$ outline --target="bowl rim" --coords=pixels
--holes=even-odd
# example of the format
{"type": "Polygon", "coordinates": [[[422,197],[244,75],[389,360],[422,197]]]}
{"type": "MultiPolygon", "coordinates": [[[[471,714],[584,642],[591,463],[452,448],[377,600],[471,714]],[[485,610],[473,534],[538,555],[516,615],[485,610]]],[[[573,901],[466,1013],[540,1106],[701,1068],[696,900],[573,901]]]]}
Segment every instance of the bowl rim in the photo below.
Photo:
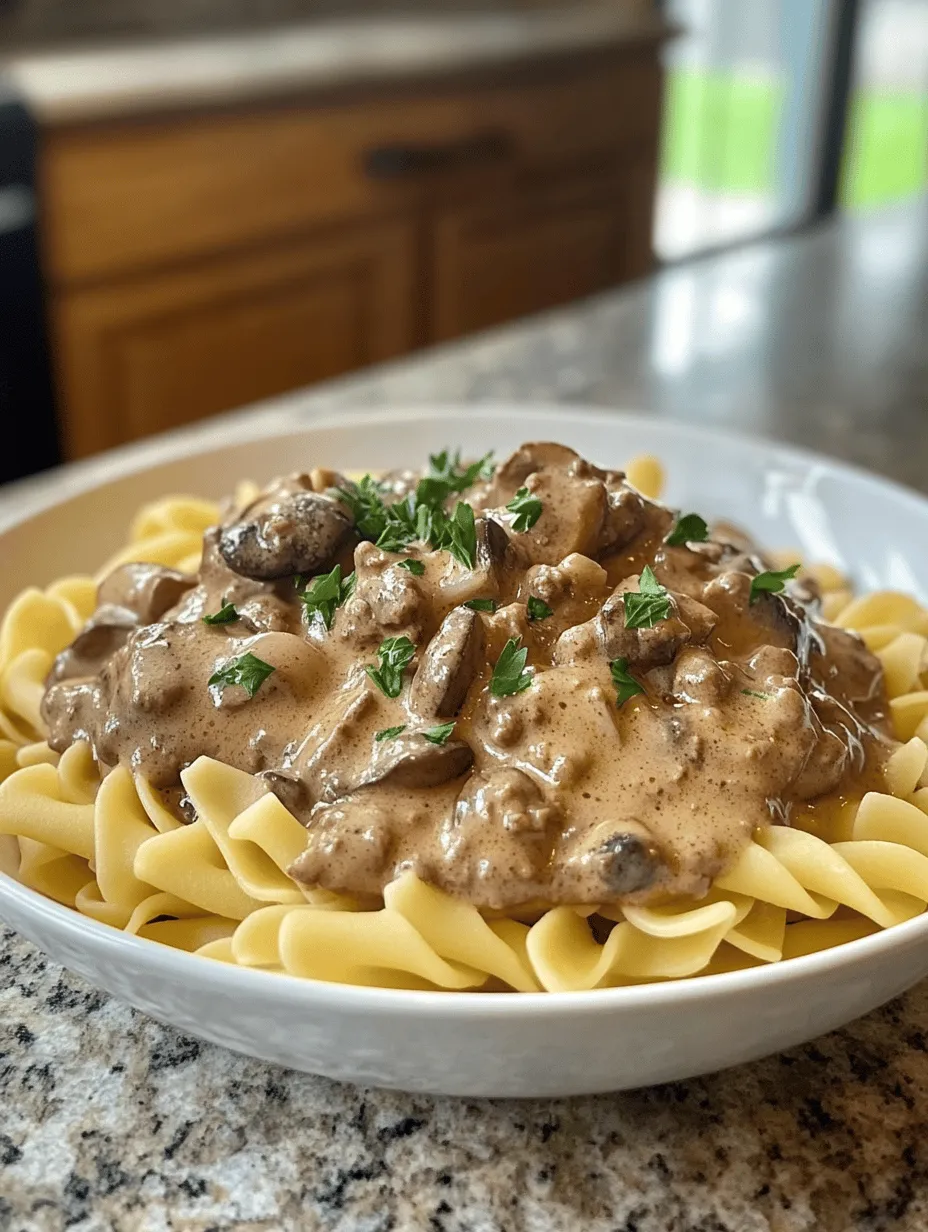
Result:
{"type": "MultiPolygon", "coordinates": [[[[47,898],[0,869],[0,918],[6,901],[82,944],[89,933],[95,944],[86,952],[136,959],[140,967],[153,967],[182,985],[193,978],[231,996],[253,994],[264,1000],[356,1013],[375,1011],[389,1016],[462,1014],[471,1019],[510,1018],[517,1006],[533,1016],[612,1014],[644,1008],[680,1006],[798,983],[928,941],[928,911],[889,928],[803,956],[735,971],[588,990],[479,995],[479,990],[412,990],[336,983],[221,962],[130,934],[47,898]]],[[[317,430],[360,428],[391,422],[453,421],[455,417],[497,421],[502,413],[508,419],[563,421],[565,417],[614,425],[618,419],[633,429],[682,435],[704,445],[714,441],[798,465],[842,473],[868,488],[887,491],[925,515],[928,499],[916,490],[857,466],[805,448],[739,432],[611,408],[564,403],[514,403],[503,400],[481,403],[438,403],[408,407],[364,408],[300,419],[291,411],[268,409],[261,418],[246,413],[224,426],[221,442],[210,422],[123,447],[38,476],[38,489],[9,514],[0,513],[0,536],[21,526],[47,510],[132,475],[230,447],[317,430]],[[68,477],[64,492],[54,486],[64,476],[68,477]]]]}

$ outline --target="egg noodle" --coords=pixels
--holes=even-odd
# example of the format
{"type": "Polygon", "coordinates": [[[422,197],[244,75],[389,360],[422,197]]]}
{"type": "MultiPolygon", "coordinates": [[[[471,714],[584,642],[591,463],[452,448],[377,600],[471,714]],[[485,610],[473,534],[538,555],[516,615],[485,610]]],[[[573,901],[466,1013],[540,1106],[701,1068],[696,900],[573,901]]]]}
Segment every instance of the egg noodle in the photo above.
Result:
{"type": "MultiPolygon", "coordinates": [[[[882,663],[899,746],[886,765],[886,791],[797,816],[792,826],[763,827],[704,899],[652,907],[553,908],[521,919],[480,911],[407,873],[386,887],[381,906],[302,886],[285,872],[305,848],[305,830],[257,777],[203,756],[180,775],[197,820],[183,825],[144,778],[119,765],[102,777],[86,743],[76,743],[59,756],[48,747],[39,709],[54,656],[73,640],[95,608],[97,581],[119,563],[149,562],[191,572],[198,568],[203,531],[220,517],[214,503],[178,495],[144,506],[131,525],[128,545],[96,577],[70,576],[43,589],[29,588],[13,601],[0,626],[0,834],[17,836],[20,854],[19,881],[49,898],[128,933],[229,963],[328,981],[413,989],[551,991],[582,990],[720,972],[788,959],[857,939],[925,912],[928,894],[928,611],[905,594],[885,591],[854,599],[844,579],[831,567],[809,567],[823,593],[823,618],[858,632],[882,663]]],[[[661,468],[647,457],[629,465],[629,480],[656,497],[661,468]]],[[[237,497],[243,503],[257,490],[242,484],[237,497]]]]}

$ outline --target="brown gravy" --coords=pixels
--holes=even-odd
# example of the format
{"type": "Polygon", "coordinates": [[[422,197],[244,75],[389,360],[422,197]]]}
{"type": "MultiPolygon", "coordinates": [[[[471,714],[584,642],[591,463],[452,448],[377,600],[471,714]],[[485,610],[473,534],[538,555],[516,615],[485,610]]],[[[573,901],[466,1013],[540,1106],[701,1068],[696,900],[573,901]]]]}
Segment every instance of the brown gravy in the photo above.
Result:
{"type": "MultiPolygon", "coordinates": [[[[619,472],[599,470],[560,445],[525,445],[494,472],[445,503],[464,499],[477,515],[474,567],[418,539],[392,552],[361,538],[348,505],[313,488],[343,482],[330,474],[282,479],[206,535],[200,573],[188,578],[151,565],[123,566],[101,584],[98,612],[51,672],[43,706],[55,750],[86,738],[102,766],[127,765],[176,798],[180,771],[202,753],[260,775],[307,828],[307,849],[290,872],[305,884],[372,895],[405,869],[483,908],[504,909],[543,903],[593,904],[701,894],[761,825],[787,823],[798,806],[877,785],[891,743],[880,664],[856,636],[818,621],[816,597],[804,583],[751,600],[751,582],[766,564],[750,543],[724,531],[704,542],[667,546],[674,513],[634,492],[619,472]],[[336,563],[356,576],[353,593],[331,609],[331,628],[304,609],[293,575],[324,576],[336,563]],[[392,698],[365,671],[388,638],[408,638],[415,649],[392,698]],[[650,627],[629,627],[625,596],[638,592],[645,564],[666,591],[665,613],[650,627]],[[511,637],[527,650],[528,688],[501,697],[490,687],[495,665],[511,637]],[[273,669],[251,695],[241,684],[209,685],[210,676],[248,652],[273,669]],[[540,517],[523,531],[507,506],[522,487],[541,503],[540,517]],[[621,658],[640,691],[619,704],[610,665],[621,658]],[[229,603],[236,617],[224,625],[203,622],[229,603]],[[442,744],[424,737],[451,721],[455,728],[442,744]],[[495,612],[463,606],[474,599],[494,601],[495,612]],[[537,619],[539,599],[553,614],[537,619]]],[[[388,503],[414,491],[416,477],[405,473],[390,482],[388,503]]]]}

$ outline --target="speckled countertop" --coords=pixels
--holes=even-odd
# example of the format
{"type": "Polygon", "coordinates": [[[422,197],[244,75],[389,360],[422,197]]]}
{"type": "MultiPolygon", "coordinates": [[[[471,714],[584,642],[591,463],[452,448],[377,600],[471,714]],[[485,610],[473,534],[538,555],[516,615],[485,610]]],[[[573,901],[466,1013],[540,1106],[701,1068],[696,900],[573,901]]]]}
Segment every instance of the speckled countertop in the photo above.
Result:
{"type": "Polygon", "coordinates": [[[42,124],[72,123],[191,106],[233,103],[343,86],[440,76],[453,72],[661,39],[669,32],[645,0],[590,0],[563,7],[470,10],[446,5],[431,13],[387,15],[348,10],[346,17],[330,17],[232,33],[125,42],[113,46],[64,48],[0,54],[0,67],[42,124]]]}
{"type": "MultiPolygon", "coordinates": [[[[270,1067],[179,1035],[121,1006],[45,960],[34,948],[7,932],[0,941],[0,1230],[204,1231],[208,1229],[469,1232],[870,1232],[928,1229],[928,984],[844,1030],[786,1054],[707,1078],[626,1094],[526,1103],[436,1099],[352,1088],[270,1067]]],[[[347,406],[509,398],[625,405],[679,418],[735,426],[824,449],[928,489],[928,209],[914,208],[673,270],[648,284],[273,405],[260,413],[296,420],[347,406]]],[[[0,514],[68,481],[60,475],[0,493],[0,514]]]]}

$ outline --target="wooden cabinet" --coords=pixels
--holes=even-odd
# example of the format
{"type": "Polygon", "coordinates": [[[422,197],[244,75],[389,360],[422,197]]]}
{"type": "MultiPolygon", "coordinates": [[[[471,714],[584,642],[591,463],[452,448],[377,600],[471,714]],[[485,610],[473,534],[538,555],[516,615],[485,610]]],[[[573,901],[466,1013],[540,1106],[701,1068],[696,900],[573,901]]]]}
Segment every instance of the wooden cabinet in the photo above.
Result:
{"type": "Polygon", "coordinates": [[[656,38],[646,43],[555,60],[490,78],[415,85],[348,99],[332,97],[58,129],[45,134],[42,148],[43,240],[62,429],[67,456],[76,457],[602,289],[648,270],[661,79],[656,38]]]}
{"type": "Polygon", "coordinates": [[[318,237],[274,245],[261,252],[214,258],[140,280],[68,291],[59,297],[53,313],[68,456],[76,457],[184,423],[405,352],[414,345],[412,274],[415,248],[409,223],[368,225],[329,239],[318,237]]]}
{"type": "Polygon", "coordinates": [[[599,175],[547,188],[536,188],[489,202],[448,210],[437,219],[433,234],[434,293],[431,304],[431,333],[437,339],[447,339],[582,297],[643,273],[649,265],[649,245],[634,234],[634,202],[622,177],[599,175]]]}

